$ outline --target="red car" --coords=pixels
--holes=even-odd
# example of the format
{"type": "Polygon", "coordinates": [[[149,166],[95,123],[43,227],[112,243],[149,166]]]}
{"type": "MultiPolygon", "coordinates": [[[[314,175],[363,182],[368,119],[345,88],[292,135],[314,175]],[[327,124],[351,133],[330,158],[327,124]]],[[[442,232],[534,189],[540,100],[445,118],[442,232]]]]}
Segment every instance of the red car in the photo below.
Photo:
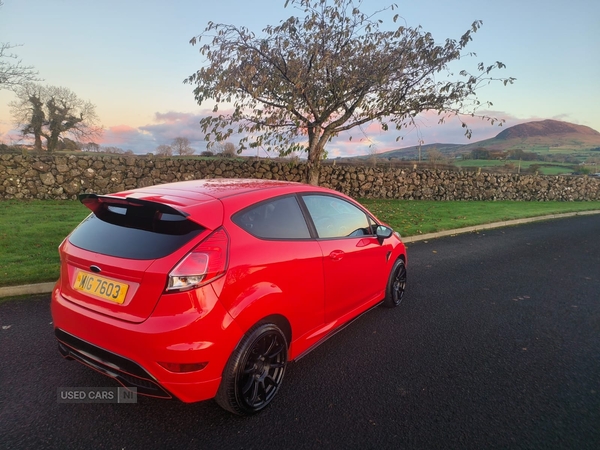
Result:
{"type": "Polygon", "coordinates": [[[61,274],[52,295],[52,317],[61,353],[119,381],[125,387],[136,387],[139,394],[191,402],[214,398],[223,408],[238,414],[253,414],[268,406],[281,385],[287,362],[303,356],[349,321],[380,303],[392,307],[401,303],[406,283],[406,250],[399,236],[351,198],[329,189],[281,181],[217,179],[164,184],[108,195],[82,194],[79,200],[93,212],[60,244],[61,274]]]}

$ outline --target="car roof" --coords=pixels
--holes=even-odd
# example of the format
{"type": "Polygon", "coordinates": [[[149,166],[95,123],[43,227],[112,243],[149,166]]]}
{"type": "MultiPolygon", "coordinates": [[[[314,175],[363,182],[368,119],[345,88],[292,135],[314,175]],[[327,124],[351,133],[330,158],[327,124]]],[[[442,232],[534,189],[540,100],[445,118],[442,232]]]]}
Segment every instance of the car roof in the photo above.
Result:
{"type": "Polygon", "coordinates": [[[225,217],[247,206],[268,198],[285,195],[310,192],[317,193],[335,194],[341,197],[346,197],[345,195],[327,188],[300,183],[287,181],[255,179],[201,179],[144,187],[102,196],[97,196],[93,194],[85,194],[84,197],[92,197],[104,203],[110,203],[111,199],[129,199],[131,204],[146,204],[157,203],[170,207],[186,216],[191,220],[210,229],[214,229],[222,224],[225,217]]]}
{"type": "Polygon", "coordinates": [[[251,179],[201,179],[150,186],[117,193],[110,195],[125,198],[133,198],[163,203],[182,208],[188,207],[216,199],[220,200],[254,192],[269,190],[269,196],[281,195],[294,192],[319,191],[331,191],[327,189],[295,182],[273,180],[251,179]]]}

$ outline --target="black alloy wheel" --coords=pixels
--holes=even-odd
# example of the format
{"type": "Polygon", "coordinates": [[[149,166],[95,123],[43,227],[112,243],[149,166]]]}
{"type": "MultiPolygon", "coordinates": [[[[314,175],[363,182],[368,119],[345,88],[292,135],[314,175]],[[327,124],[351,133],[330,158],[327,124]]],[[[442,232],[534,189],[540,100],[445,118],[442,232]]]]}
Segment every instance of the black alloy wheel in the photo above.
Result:
{"type": "Polygon", "coordinates": [[[399,306],[403,299],[406,287],[406,280],[407,274],[406,267],[402,259],[398,259],[394,264],[390,274],[386,291],[386,296],[384,300],[384,305],[388,307],[395,307],[399,306]]]}
{"type": "Polygon", "coordinates": [[[215,399],[220,406],[227,410],[236,414],[247,415],[257,413],[266,407],[274,398],[283,380],[287,359],[287,341],[280,329],[276,325],[269,323],[257,324],[246,334],[232,355],[224,371],[221,385],[215,399]]]}

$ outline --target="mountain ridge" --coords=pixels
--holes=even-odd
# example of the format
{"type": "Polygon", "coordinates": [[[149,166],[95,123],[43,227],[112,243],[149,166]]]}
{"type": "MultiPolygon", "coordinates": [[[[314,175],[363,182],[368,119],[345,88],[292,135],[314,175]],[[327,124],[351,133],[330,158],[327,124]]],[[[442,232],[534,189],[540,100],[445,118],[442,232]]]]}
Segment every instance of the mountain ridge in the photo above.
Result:
{"type": "MultiPolygon", "coordinates": [[[[465,144],[436,143],[419,146],[414,146],[391,150],[376,154],[378,157],[391,158],[413,158],[418,156],[419,152],[424,156],[428,150],[433,148],[445,154],[459,154],[468,153],[475,149],[480,148],[503,151],[520,149],[526,151],[550,151],[548,150],[569,152],[576,151],[587,151],[600,147],[600,132],[591,128],[591,127],[550,119],[518,124],[505,129],[492,138],[465,144]]],[[[368,154],[355,158],[368,158],[368,154]]]]}
{"type": "Polygon", "coordinates": [[[594,136],[600,136],[600,132],[589,127],[566,122],[548,119],[548,120],[528,122],[515,125],[504,130],[494,137],[497,139],[505,139],[531,137],[538,136],[559,135],[577,133],[594,136]]]}

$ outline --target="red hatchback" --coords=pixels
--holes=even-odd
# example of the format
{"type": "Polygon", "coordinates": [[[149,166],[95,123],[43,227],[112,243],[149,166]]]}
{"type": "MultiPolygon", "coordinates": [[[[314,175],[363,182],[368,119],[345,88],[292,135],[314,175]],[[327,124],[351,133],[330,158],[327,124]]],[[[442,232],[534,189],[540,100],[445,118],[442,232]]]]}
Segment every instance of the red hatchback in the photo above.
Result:
{"type": "Polygon", "coordinates": [[[346,323],[379,303],[392,307],[401,303],[406,283],[406,251],[400,237],[352,199],[329,189],[289,182],[218,179],[165,184],[108,195],[83,194],[79,200],[93,212],[60,244],[61,274],[52,295],[52,316],[61,355],[85,364],[146,395],[192,402],[213,398],[224,408],[237,414],[251,414],[262,410],[274,397],[281,384],[287,362],[303,356],[346,323]]]}

